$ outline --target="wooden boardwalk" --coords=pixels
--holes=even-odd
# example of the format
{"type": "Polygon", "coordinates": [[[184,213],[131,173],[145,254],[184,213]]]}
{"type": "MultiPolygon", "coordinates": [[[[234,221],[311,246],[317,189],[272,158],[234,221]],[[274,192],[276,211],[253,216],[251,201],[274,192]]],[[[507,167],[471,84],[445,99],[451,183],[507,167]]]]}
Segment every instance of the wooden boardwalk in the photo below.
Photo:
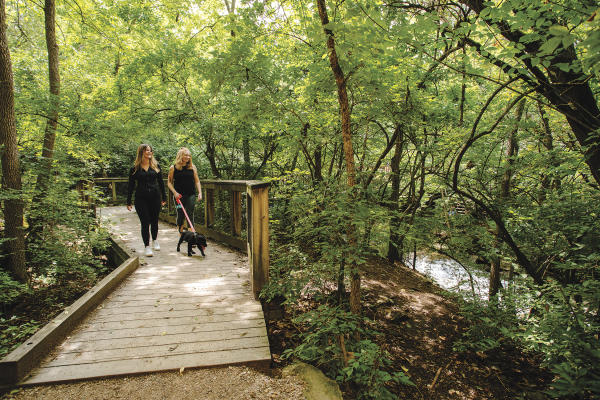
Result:
{"type": "Polygon", "coordinates": [[[187,258],[185,242],[180,253],[176,252],[178,237],[176,228],[161,222],[158,240],[162,248],[152,257],[143,257],[143,247],[139,231],[139,221],[135,212],[128,212],[125,207],[108,207],[97,210],[101,217],[111,223],[111,232],[128,246],[130,251],[140,255],[140,267],[133,273],[92,312],[81,323],[73,332],[23,383],[27,385],[157,371],[242,363],[269,363],[271,358],[262,307],[251,293],[247,258],[213,242],[209,242],[205,258],[198,254],[187,258]]]}

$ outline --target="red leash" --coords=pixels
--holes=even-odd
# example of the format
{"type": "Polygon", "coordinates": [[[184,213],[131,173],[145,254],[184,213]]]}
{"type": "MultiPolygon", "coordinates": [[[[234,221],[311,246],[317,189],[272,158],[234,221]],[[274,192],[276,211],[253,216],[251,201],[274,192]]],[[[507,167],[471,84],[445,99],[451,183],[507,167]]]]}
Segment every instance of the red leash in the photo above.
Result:
{"type": "Polygon", "coordinates": [[[182,210],[187,220],[189,226],[192,232],[196,232],[194,227],[190,220],[190,219],[186,211],[179,198],[176,198],[176,202],[178,203],[182,210]]]}

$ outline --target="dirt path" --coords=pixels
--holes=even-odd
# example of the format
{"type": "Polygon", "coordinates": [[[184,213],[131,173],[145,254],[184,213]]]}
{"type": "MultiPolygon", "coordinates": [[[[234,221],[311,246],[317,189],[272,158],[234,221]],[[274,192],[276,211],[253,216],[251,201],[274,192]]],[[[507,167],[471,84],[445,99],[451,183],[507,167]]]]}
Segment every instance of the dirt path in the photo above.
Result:
{"type": "Polygon", "coordinates": [[[209,399],[214,400],[261,399],[277,399],[298,400],[305,399],[303,383],[297,378],[292,376],[285,377],[279,376],[279,370],[262,371],[242,366],[230,366],[230,367],[189,370],[147,374],[136,376],[120,377],[46,386],[38,386],[19,389],[11,394],[4,394],[3,400],[13,399],[18,400],[34,399],[39,400],[71,400],[78,399],[95,400],[106,399],[151,400],[155,399],[165,400],[169,399],[186,400],[209,399]]]}

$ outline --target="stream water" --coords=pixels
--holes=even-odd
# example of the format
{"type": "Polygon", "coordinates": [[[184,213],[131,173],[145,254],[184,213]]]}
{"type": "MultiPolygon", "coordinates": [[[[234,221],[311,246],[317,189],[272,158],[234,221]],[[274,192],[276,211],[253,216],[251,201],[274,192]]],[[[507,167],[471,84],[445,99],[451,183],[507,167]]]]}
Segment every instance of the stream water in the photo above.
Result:
{"type": "MultiPolygon", "coordinates": [[[[429,277],[442,288],[454,292],[469,292],[474,291],[475,295],[481,298],[487,298],[489,285],[489,273],[482,270],[470,269],[470,274],[458,263],[450,259],[440,258],[434,258],[427,255],[417,254],[415,269],[420,272],[429,277]]],[[[413,260],[412,255],[406,264],[412,267],[413,260]]],[[[507,283],[503,281],[504,286],[507,283]]]]}

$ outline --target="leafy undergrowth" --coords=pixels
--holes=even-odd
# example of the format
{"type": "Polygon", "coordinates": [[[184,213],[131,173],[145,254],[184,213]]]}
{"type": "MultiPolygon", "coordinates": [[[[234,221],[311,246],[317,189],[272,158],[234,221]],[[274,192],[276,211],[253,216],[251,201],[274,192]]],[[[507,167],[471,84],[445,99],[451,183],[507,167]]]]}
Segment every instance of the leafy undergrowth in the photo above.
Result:
{"type": "Polygon", "coordinates": [[[12,351],[55,317],[89,290],[98,282],[111,272],[114,268],[107,260],[105,256],[97,256],[103,266],[94,273],[81,273],[73,274],[66,279],[61,279],[51,283],[46,283],[42,280],[34,282],[32,290],[25,291],[12,301],[10,305],[3,305],[0,309],[0,359],[12,351]]]}
{"type": "MultiPolygon", "coordinates": [[[[411,386],[398,383],[390,383],[387,389],[401,399],[545,399],[543,392],[554,378],[551,373],[539,367],[540,360],[534,355],[524,353],[507,343],[498,350],[489,352],[454,352],[453,343],[460,338],[466,327],[466,322],[459,316],[457,304],[443,294],[442,290],[420,274],[403,266],[391,265],[384,259],[372,258],[364,267],[362,273],[362,296],[363,314],[369,321],[369,328],[380,333],[373,339],[389,353],[393,366],[392,370],[404,372],[415,385],[411,386]]],[[[289,313],[282,307],[271,307],[268,316],[268,331],[275,365],[282,365],[288,362],[280,357],[284,351],[298,346],[301,327],[295,325],[289,313]]],[[[306,297],[297,311],[307,311],[320,306],[306,297]]],[[[341,385],[345,398],[354,399],[357,394],[354,388],[341,385]]]]}

